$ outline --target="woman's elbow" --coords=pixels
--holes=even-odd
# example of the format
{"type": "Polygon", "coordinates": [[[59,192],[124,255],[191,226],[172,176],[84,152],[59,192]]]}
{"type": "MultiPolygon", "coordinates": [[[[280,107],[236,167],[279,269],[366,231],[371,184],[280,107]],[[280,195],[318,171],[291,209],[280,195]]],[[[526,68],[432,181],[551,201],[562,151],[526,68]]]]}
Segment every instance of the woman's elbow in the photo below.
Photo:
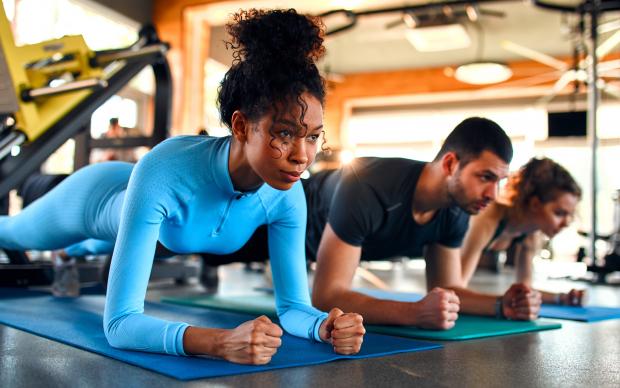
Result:
{"type": "Polygon", "coordinates": [[[104,333],[107,341],[109,345],[115,348],[122,349],[127,349],[132,348],[127,341],[126,336],[121,335],[121,330],[119,330],[121,319],[105,319],[104,322],[104,333]]]}

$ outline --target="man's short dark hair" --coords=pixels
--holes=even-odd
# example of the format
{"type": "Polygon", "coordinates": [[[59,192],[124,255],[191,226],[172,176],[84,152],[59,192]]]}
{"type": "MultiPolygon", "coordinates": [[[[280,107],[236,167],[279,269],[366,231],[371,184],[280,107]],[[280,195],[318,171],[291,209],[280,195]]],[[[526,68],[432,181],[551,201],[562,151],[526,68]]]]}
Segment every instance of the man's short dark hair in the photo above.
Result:
{"type": "Polygon", "coordinates": [[[115,117],[114,118],[110,118],[109,122],[110,126],[115,126],[119,124],[119,119],[115,117]]]}
{"type": "Polygon", "coordinates": [[[458,157],[461,167],[480,156],[483,151],[489,151],[496,155],[505,162],[509,164],[513,156],[513,150],[511,142],[509,138],[501,127],[493,121],[485,118],[477,117],[470,117],[458,124],[445,140],[440,150],[435,158],[435,161],[440,160],[447,152],[454,152],[458,157]]]}

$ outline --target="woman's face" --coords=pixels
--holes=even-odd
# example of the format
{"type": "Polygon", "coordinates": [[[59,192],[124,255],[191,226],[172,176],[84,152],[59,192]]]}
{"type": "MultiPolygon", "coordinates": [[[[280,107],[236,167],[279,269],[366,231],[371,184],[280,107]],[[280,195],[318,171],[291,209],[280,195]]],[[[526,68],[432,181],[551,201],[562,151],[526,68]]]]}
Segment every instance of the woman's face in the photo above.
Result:
{"type": "Polygon", "coordinates": [[[564,192],[557,196],[554,200],[544,203],[537,199],[539,198],[534,198],[531,205],[534,211],[534,218],[541,231],[550,238],[554,236],[567,226],[569,225],[573,218],[574,214],[579,198],[571,193],[564,192]]]}
{"type": "Polygon", "coordinates": [[[299,180],[301,175],[313,161],[321,143],[321,135],[323,131],[323,112],[321,102],[309,93],[303,93],[301,97],[307,108],[301,120],[302,108],[295,100],[287,105],[278,103],[276,114],[269,112],[256,121],[249,124],[254,127],[248,130],[246,149],[246,156],[253,171],[266,183],[279,190],[288,190],[299,180]]]}

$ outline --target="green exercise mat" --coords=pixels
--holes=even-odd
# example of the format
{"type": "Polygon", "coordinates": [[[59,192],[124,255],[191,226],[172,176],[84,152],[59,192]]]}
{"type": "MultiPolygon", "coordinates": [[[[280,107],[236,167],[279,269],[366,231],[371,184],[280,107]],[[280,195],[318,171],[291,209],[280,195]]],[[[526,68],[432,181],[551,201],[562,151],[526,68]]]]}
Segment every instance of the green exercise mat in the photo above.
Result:
{"type": "MultiPolygon", "coordinates": [[[[452,329],[443,331],[437,330],[428,330],[410,326],[366,325],[366,329],[370,332],[422,339],[444,340],[448,341],[472,339],[554,329],[562,327],[560,323],[539,319],[535,321],[519,321],[501,320],[493,318],[460,314],[456,324],[452,329]]],[[[162,299],[163,302],[185,305],[196,306],[257,315],[265,315],[276,318],[274,299],[272,295],[257,294],[255,295],[243,295],[221,296],[216,295],[206,296],[180,297],[167,297],[162,299]]]]}

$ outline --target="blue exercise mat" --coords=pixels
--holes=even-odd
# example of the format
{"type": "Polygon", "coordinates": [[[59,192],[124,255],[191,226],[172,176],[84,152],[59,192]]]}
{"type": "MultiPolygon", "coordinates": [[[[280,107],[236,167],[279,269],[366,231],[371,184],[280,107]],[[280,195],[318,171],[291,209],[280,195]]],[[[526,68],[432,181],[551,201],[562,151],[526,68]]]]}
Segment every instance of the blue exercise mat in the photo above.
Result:
{"type": "Polygon", "coordinates": [[[620,318],[620,308],[603,307],[595,306],[587,306],[583,307],[569,306],[547,305],[546,304],[541,306],[540,315],[541,317],[588,322],[594,322],[620,318]]]}
{"type": "MultiPolygon", "coordinates": [[[[258,366],[239,365],[222,360],[205,357],[184,357],[115,349],[108,344],[103,332],[102,320],[105,298],[101,296],[85,296],[75,299],[60,299],[41,293],[18,290],[0,289],[0,323],[85,350],[100,354],[175,378],[185,380],[250,373],[299,366],[315,365],[341,359],[352,359],[372,357],[440,348],[441,345],[425,342],[375,334],[366,334],[360,354],[353,356],[345,356],[334,354],[331,345],[307,340],[285,334],[282,339],[282,345],[268,365],[258,366]]],[[[181,306],[146,303],[145,308],[146,313],[163,319],[183,321],[193,325],[223,328],[233,328],[245,321],[252,320],[253,316],[181,306]]]]}
{"type": "MultiPolygon", "coordinates": [[[[612,319],[616,319],[620,318],[620,308],[590,306],[580,307],[543,304],[540,311],[539,316],[543,318],[549,318],[587,322],[593,322],[612,319]]],[[[356,291],[381,299],[388,299],[400,301],[417,301],[422,299],[422,295],[415,293],[396,292],[361,288],[356,291]]]]}

